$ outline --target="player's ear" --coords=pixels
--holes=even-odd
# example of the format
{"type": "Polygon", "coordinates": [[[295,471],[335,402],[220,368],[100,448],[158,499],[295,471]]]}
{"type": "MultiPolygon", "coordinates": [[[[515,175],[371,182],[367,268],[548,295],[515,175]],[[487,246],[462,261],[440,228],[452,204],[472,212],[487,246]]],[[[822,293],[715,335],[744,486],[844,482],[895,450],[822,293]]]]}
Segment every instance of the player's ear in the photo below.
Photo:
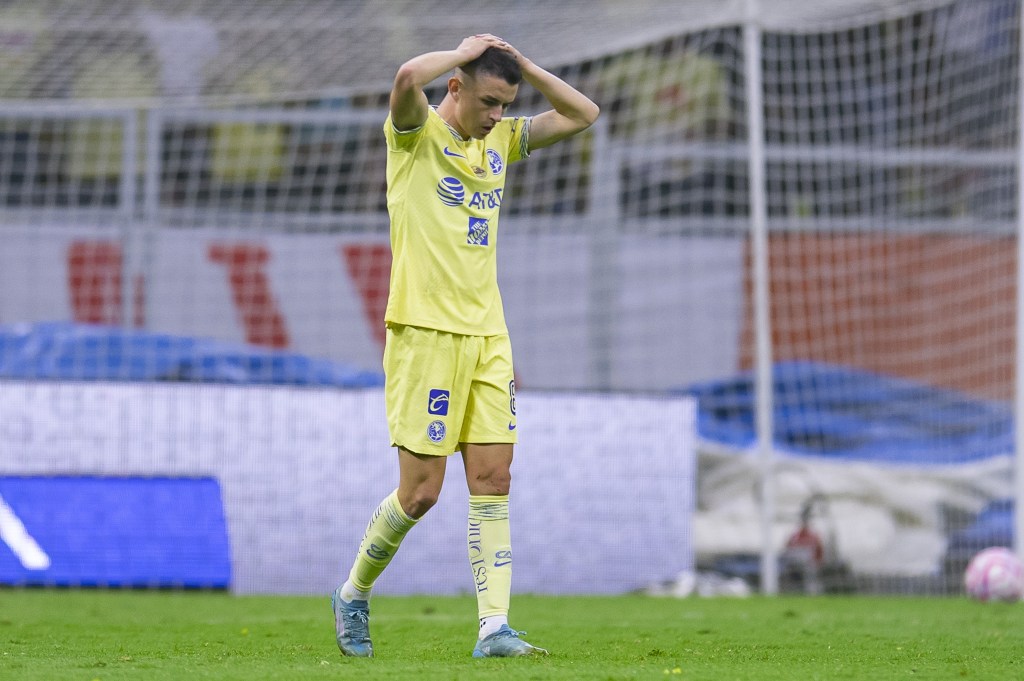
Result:
{"type": "Polygon", "coordinates": [[[448,93],[456,100],[458,100],[463,84],[461,79],[456,75],[452,75],[448,81],[448,93]]]}

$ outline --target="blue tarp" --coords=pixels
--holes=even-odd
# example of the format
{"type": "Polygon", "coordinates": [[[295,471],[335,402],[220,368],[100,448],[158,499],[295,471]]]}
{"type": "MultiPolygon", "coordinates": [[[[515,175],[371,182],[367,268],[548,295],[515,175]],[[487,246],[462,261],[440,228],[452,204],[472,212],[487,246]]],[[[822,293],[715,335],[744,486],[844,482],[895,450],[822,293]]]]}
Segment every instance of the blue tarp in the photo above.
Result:
{"type": "Polygon", "coordinates": [[[0,378],[35,380],[170,381],[317,386],[356,388],[383,386],[383,372],[362,370],[339,362],[238,343],[126,329],[119,327],[58,322],[0,326],[0,378]]]}
{"type": "MultiPolygon", "coordinates": [[[[1013,413],[1010,403],[976,399],[962,393],[848,367],[805,361],[776,363],[773,372],[774,443],[779,450],[789,453],[839,459],[911,464],[958,464],[1013,452],[1013,413]]],[[[698,430],[700,437],[729,446],[746,448],[755,444],[754,375],[748,371],[734,377],[692,385],[680,391],[696,397],[698,405],[698,430]]]]}
{"type": "Polygon", "coordinates": [[[947,544],[947,559],[957,559],[965,563],[978,551],[991,546],[1001,546],[1012,547],[1014,543],[1014,502],[1011,497],[990,502],[974,519],[971,524],[950,534],[947,544]]]}

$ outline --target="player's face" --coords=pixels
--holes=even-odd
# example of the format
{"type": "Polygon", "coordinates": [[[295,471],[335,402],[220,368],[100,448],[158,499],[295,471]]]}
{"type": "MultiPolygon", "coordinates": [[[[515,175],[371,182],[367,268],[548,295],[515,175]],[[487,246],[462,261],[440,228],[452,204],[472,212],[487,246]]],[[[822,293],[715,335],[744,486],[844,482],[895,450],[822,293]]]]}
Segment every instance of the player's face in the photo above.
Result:
{"type": "Polygon", "coordinates": [[[501,119],[508,107],[513,101],[518,91],[518,85],[510,85],[503,78],[486,74],[481,74],[476,77],[466,77],[462,81],[457,100],[457,115],[460,132],[473,138],[483,139],[501,119]]]}

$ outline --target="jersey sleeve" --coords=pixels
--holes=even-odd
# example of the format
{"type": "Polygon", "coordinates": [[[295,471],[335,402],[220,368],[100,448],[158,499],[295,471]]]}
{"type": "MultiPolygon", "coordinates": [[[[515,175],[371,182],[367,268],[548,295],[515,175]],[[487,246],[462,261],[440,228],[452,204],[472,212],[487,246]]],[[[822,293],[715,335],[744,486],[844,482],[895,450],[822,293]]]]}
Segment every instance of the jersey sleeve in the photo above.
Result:
{"type": "Polygon", "coordinates": [[[532,117],[516,117],[508,119],[511,123],[511,132],[509,138],[509,146],[507,152],[507,156],[510,162],[515,162],[529,157],[529,131],[532,117]]]}
{"type": "Polygon", "coordinates": [[[426,121],[420,126],[411,130],[401,131],[396,129],[390,115],[388,115],[384,124],[384,132],[388,149],[395,151],[407,151],[413,148],[421,137],[427,125],[426,121]]]}

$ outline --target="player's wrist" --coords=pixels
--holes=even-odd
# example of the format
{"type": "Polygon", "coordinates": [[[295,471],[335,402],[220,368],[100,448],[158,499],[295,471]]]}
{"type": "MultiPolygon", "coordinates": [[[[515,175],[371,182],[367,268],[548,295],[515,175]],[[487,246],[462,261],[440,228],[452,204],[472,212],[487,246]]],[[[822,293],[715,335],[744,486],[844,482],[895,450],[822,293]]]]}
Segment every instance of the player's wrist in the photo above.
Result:
{"type": "Polygon", "coordinates": [[[464,48],[460,47],[453,51],[453,58],[456,62],[455,66],[462,66],[472,61],[479,56],[480,52],[472,49],[464,48]]]}
{"type": "Polygon", "coordinates": [[[524,78],[530,78],[541,69],[531,60],[521,55],[517,55],[517,61],[524,78]]]}
{"type": "Polygon", "coordinates": [[[535,86],[542,81],[548,73],[545,69],[534,62],[524,57],[520,62],[520,67],[522,71],[523,77],[529,84],[535,86]]]}

